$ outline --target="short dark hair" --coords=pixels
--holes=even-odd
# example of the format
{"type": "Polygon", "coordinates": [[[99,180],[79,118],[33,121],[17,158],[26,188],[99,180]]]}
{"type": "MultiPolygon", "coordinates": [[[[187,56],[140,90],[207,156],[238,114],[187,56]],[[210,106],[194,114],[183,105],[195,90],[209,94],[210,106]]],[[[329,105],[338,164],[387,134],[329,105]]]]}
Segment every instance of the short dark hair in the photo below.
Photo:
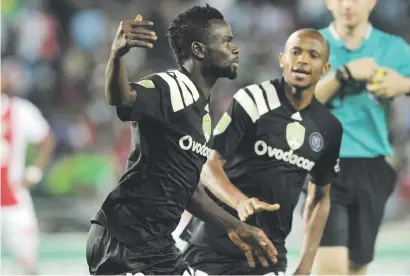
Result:
{"type": "Polygon", "coordinates": [[[196,41],[204,43],[210,30],[209,27],[209,20],[216,19],[225,20],[221,12],[207,4],[205,7],[201,6],[195,6],[183,12],[179,13],[171,23],[167,31],[167,33],[170,45],[173,51],[179,66],[189,58],[191,53],[190,50],[192,43],[196,41]]]}

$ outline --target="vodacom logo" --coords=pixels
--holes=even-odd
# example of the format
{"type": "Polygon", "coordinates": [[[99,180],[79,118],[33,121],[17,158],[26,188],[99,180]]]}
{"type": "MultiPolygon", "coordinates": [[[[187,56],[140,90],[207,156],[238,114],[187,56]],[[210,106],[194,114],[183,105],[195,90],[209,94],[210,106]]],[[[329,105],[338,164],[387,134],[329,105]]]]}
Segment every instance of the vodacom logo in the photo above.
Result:
{"type": "Polygon", "coordinates": [[[209,154],[211,149],[204,144],[201,144],[195,141],[194,141],[192,137],[188,135],[181,137],[179,141],[179,145],[181,149],[187,151],[191,151],[201,155],[205,157],[208,157],[209,154]]]}
{"type": "Polygon", "coordinates": [[[266,142],[260,140],[256,142],[255,141],[254,149],[256,154],[260,156],[264,155],[268,155],[270,158],[274,158],[278,160],[282,160],[288,163],[295,165],[300,168],[302,168],[308,171],[312,169],[315,164],[315,162],[313,162],[303,157],[294,154],[292,150],[286,151],[277,148],[273,148],[270,146],[268,146],[266,142]]]}

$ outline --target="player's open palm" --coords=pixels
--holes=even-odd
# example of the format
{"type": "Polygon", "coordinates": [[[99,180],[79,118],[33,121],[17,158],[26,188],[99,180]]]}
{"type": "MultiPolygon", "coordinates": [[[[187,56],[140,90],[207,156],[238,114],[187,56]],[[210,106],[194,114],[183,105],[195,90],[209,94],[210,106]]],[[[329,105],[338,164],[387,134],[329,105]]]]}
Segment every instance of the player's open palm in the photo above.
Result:
{"type": "Polygon", "coordinates": [[[250,267],[255,267],[255,258],[262,266],[267,267],[269,266],[269,261],[274,264],[277,263],[277,251],[275,247],[262,230],[256,227],[248,225],[244,223],[236,229],[228,233],[229,237],[233,243],[239,247],[244,253],[248,261],[250,267]]]}
{"type": "Polygon", "coordinates": [[[130,49],[134,47],[147,48],[152,48],[154,45],[150,42],[157,40],[156,34],[151,30],[145,28],[155,25],[150,21],[142,21],[142,16],[138,15],[135,20],[125,20],[121,21],[121,22],[112,45],[112,51],[115,56],[122,56],[126,54],[130,49]]]}
{"type": "Polygon", "coordinates": [[[257,212],[265,211],[269,211],[271,212],[276,211],[280,208],[280,204],[271,204],[258,200],[260,199],[254,198],[248,198],[250,199],[239,201],[237,205],[236,204],[236,209],[239,217],[241,221],[246,221],[248,217],[252,215],[257,212]]]}

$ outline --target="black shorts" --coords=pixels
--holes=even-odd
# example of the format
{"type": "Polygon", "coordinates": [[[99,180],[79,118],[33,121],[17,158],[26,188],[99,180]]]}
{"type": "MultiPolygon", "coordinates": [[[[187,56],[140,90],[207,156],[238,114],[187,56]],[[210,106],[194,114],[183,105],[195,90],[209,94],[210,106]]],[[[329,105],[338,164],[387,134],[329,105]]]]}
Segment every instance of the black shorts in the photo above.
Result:
{"type": "Polygon", "coordinates": [[[321,242],[321,246],[346,246],[349,250],[349,257],[354,263],[361,264],[366,264],[373,261],[376,238],[383,218],[385,205],[389,197],[393,192],[396,181],[396,174],[392,167],[386,162],[384,157],[379,157],[375,158],[345,158],[340,160],[340,176],[336,182],[332,184],[331,193],[332,203],[329,216],[321,242]]]}
{"type": "Polygon", "coordinates": [[[200,275],[202,271],[210,275],[262,275],[270,273],[277,275],[284,275],[286,268],[286,263],[283,268],[278,268],[278,266],[265,268],[256,262],[256,267],[251,269],[246,259],[238,259],[238,255],[231,255],[224,253],[220,253],[207,248],[189,244],[183,252],[184,260],[188,262],[190,266],[195,272],[196,275],[200,275]]]}
{"type": "Polygon", "coordinates": [[[182,275],[188,269],[188,265],[183,260],[181,252],[174,246],[156,251],[139,250],[128,246],[118,241],[110,234],[106,228],[98,224],[92,224],[88,235],[86,249],[86,256],[90,274],[95,275],[123,275],[127,273],[135,274],[139,272],[148,275],[182,275]]]}

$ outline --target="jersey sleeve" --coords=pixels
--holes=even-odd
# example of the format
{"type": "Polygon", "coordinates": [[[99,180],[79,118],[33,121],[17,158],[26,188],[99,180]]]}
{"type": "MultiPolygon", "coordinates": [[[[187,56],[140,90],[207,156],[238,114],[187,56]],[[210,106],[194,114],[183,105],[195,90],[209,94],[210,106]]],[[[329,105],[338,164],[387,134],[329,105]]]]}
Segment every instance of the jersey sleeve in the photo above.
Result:
{"type": "Polygon", "coordinates": [[[165,122],[168,118],[168,106],[167,99],[166,95],[168,88],[167,86],[162,84],[156,77],[150,76],[138,82],[134,82],[128,83],[131,89],[135,90],[137,95],[133,106],[128,107],[126,106],[117,107],[117,114],[120,120],[125,121],[139,121],[142,117],[146,116],[157,119],[165,122]]]}
{"type": "Polygon", "coordinates": [[[49,124],[43,116],[41,112],[35,105],[30,102],[26,100],[19,100],[20,109],[19,113],[21,117],[21,124],[25,126],[25,131],[24,132],[26,140],[30,143],[37,144],[43,142],[49,134],[50,130],[49,124]]]}
{"type": "Polygon", "coordinates": [[[333,133],[329,138],[329,146],[325,148],[325,151],[318,161],[315,165],[311,173],[311,182],[318,186],[324,186],[332,182],[337,178],[340,171],[339,162],[339,154],[342,137],[342,133],[343,133],[341,124],[338,122],[333,133]]]}
{"type": "Polygon", "coordinates": [[[228,111],[224,113],[214,130],[213,149],[215,150],[226,160],[235,153],[239,145],[249,130],[254,124],[257,113],[256,107],[253,103],[252,99],[248,96],[244,90],[239,90],[235,95],[229,107],[228,111]]]}

